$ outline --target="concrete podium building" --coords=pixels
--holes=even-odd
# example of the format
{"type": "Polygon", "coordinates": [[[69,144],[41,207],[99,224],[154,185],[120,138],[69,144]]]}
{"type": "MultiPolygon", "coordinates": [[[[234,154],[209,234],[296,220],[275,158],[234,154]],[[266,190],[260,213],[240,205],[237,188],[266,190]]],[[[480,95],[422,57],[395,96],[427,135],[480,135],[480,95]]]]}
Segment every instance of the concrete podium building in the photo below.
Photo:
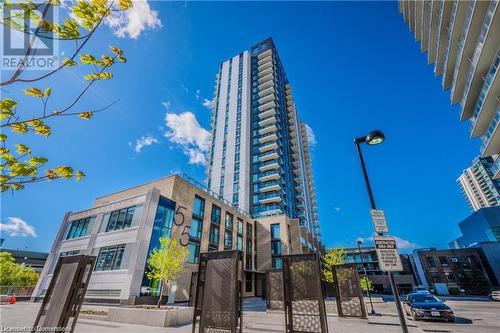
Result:
{"type": "Polygon", "coordinates": [[[86,295],[86,301],[126,304],[141,304],[149,295],[157,296],[160,282],[149,280],[145,274],[148,256],[159,244],[159,237],[167,236],[178,241],[190,251],[184,274],[171,289],[169,297],[175,296],[175,301],[188,301],[192,272],[197,271],[200,252],[235,249],[243,252],[243,290],[245,296],[260,296],[264,291],[263,277],[267,269],[282,268],[282,255],[323,251],[320,234],[306,125],[298,119],[289,84],[272,40],[268,39],[223,63],[217,76],[212,109],[212,139],[206,185],[201,184],[186,176],[174,175],[98,198],[88,210],[66,213],[34,293],[34,298],[40,298],[47,291],[58,257],[82,254],[97,256],[97,262],[86,295]]]}

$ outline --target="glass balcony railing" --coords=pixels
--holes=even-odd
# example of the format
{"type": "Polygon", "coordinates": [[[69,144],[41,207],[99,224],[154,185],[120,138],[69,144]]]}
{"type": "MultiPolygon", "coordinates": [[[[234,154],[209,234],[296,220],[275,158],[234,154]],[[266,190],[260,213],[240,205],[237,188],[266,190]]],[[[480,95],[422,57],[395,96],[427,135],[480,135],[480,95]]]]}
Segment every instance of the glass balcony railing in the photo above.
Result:
{"type": "MultiPolygon", "coordinates": [[[[259,174],[259,178],[262,178],[273,175],[279,175],[279,174],[278,170],[268,170],[270,171],[260,172],[259,174]]],[[[266,162],[261,164],[262,167],[262,164],[269,164],[266,162]]],[[[269,162],[276,163],[275,161],[271,161],[269,162]]]]}
{"type": "Polygon", "coordinates": [[[496,109],[496,113],[489,126],[487,131],[486,132],[481,138],[482,143],[480,149],[482,155],[485,151],[490,142],[491,138],[496,130],[500,122],[500,104],[499,104],[496,109]]]}
{"type": "Polygon", "coordinates": [[[280,197],[280,193],[278,192],[268,192],[270,193],[261,194],[258,196],[259,200],[263,200],[270,199],[278,198],[280,197]]]}
{"type": "Polygon", "coordinates": [[[456,82],[458,78],[458,70],[460,66],[460,61],[461,63],[464,48],[464,44],[466,40],[469,30],[472,18],[476,3],[476,0],[472,0],[469,4],[469,6],[465,20],[463,29],[458,45],[457,57],[455,67],[452,83],[451,90],[451,95],[453,96],[456,85],[456,82]]]}
{"type": "MultiPolygon", "coordinates": [[[[458,8],[458,1],[454,1],[452,6],[449,24],[448,29],[447,39],[445,48],[444,59],[444,65],[445,71],[447,66],[449,55],[449,51],[450,51],[453,28],[455,23],[455,19],[458,8]]],[[[444,75],[443,77],[443,81],[444,83],[444,79],[446,75],[444,75]]]]}
{"type": "MultiPolygon", "coordinates": [[[[269,155],[277,154],[279,155],[282,153],[278,150],[273,150],[271,151],[265,152],[260,154],[259,156],[260,158],[265,157],[269,155]]],[[[262,167],[262,164],[261,165],[262,167]]]]}
{"type": "Polygon", "coordinates": [[[259,185],[259,189],[265,188],[277,185],[279,186],[281,185],[279,181],[273,180],[272,181],[268,181],[264,182],[259,185]]]}
{"type": "Polygon", "coordinates": [[[478,117],[484,103],[487,94],[494,78],[497,73],[500,66],[500,49],[499,49],[490,67],[486,76],[479,96],[474,107],[473,114],[471,121],[474,124],[478,117]]]}
{"type": "Polygon", "coordinates": [[[271,142],[267,142],[259,146],[259,150],[263,150],[264,148],[272,146],[276,146],[278,144],[274,141],[269,141],[271,142]]]}
{"type": "Polygon", "coordinates": [[[500,178],[500,157],[497,157],[493,164],[490,166],[490,170],[494,178],[500,178]]]}
{"type": "Polygon", "coordinates": [[[268,160],[270,161],[263,162],[259,164],[259,168],[260,166],[261,168],[269,165],[275,164],[279,164],[278,160],[268,160]]]}
{"type": "Polygon", "coordinates": [[[485,17],[480,34],[478,38],[467,76],[466,82],[462,99],[461,106],[464,107],[472,82],[482,49],[483,49],[484,44],[497,5],[498,5],[498,0],[494,0],[490,2],[485,17]]]}

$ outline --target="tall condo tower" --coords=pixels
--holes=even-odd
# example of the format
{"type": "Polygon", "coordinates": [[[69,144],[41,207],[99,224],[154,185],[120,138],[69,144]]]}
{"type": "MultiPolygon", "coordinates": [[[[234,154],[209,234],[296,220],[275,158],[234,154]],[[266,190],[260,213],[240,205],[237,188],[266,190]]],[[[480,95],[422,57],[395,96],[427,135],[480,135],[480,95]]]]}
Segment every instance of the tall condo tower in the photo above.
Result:
{"type": "Polygon", "coordinates": [[[223,62],[216,77],[212,105],[212,136],[207,173],[207,185],[209,189],[241,209],[249,213],[255,218],[261,218],[277,215],[286,215],[300,220],[300,225],[313,234],[319,235],[318,217],[307,132],[307,125],[300,121],[294,101],[291,87],[273,41],[269,38],[223,62]]]}

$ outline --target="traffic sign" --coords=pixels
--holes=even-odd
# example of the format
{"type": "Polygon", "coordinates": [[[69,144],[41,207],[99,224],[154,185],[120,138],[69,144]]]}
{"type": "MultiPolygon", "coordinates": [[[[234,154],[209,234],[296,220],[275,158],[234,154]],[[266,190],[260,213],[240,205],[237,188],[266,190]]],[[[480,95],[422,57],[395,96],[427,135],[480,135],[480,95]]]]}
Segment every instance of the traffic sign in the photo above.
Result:
{"type": "Polygon", "coordinates": [[[378,233],[386,233],[388,232],[388,228],[384,212],[385,211],[381,210],[371,209],[370,211],[372,219],[373,225],[374,223],[375,231],[378,233]]]}
{"type": "Polygon", "coordinates": [[[381,270],[390,272],[395,271],[403,271],[402,262],[397,249],[396,240],[394,237],[380,236],[374,236],[374,240],[376,251],[377,256],[379,264],[381,270]]]}

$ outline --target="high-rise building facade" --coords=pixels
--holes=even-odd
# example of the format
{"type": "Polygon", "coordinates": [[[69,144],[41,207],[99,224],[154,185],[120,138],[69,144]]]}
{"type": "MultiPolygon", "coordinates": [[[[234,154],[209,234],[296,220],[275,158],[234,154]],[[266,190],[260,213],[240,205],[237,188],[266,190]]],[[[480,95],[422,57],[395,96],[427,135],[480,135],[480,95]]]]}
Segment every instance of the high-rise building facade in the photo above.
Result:
{"type": "MultiPolygon", "coordinates": [[[[498,74],[500,65],[500,23],[499,0],[483,1],[399,1],[399,10],[410,29],[414,33],[416,41],[421,41],[421,52],[427,52],[429,64],[434,63],[434,72],[436,76],[442,76],[442,89],[450,89],[451,100],[452,104],[460,103],[461,108],[460,120],[471,120],[471,137],[480,137],[481,141],[480,156],[484,157],[500,154],[500,75],[498,74]]],[[[500,178],[500,158],[495,156],[494,178],[500,178]]]]}
{"type": "Polygon", "coordinates": [[[473,162],[472,166],[463,171],[462,175],[457,180],[472,210],[476,211],[481,208],[486,207],[490,207],[500,205],[500,179],[493,179],[494,171],[491,171],[495,164],[495,163],[492,157],[488,157],[484,158],[476,158],[473,162]]]}
{"type": "MultiPolygon", "coordinates": [[[[207,170],[207,187],[241,209],[250,213],[254,219],[278,215],[285,215],[292,219],[299,219],[300,225],[315,237],[319,237],[318,217],[306,125],[300,121],[293,98],[291,87],[273,41],[269,38],[223,62],[216,77],[212,105],[212,140],[209,155],[209,164],[207,170]]],[[[305,243],[313,244],[313,240],[303,239],[305,243]]]]}

